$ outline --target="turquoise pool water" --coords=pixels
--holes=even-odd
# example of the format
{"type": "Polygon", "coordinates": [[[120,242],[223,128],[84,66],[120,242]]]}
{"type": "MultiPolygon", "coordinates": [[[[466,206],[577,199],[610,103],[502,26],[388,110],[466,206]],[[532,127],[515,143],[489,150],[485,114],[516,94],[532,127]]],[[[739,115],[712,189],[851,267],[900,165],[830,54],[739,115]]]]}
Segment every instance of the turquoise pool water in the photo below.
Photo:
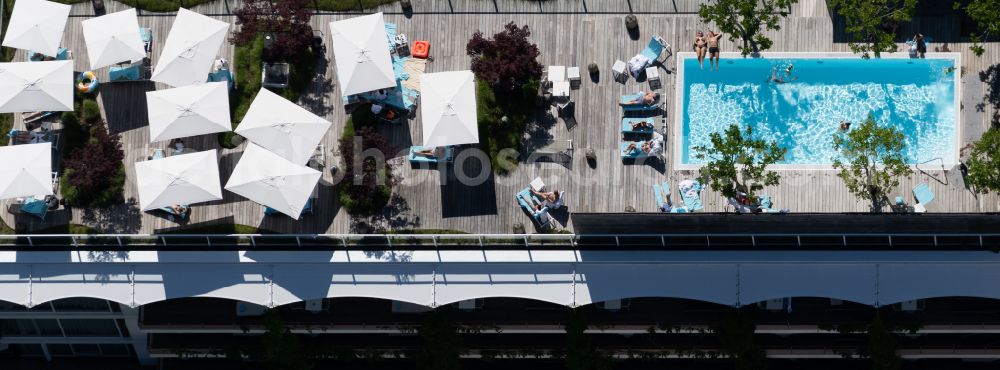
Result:
{"type": "Polygon", "coordinates": [[[955,156],[957,130],[955,98],[955,74],[946,70],[956,63],[950,59],[817,59],[803,58],[781,59],[723,59],[719,70],[700,69],[696,58],[683,60],[683,123],[680,152],[682,164],[700,164],[691,147],[708,144],[709,133],[722,131],[731,124],[752,125],[755,132],[789,149],[783,164],[800,164],[817,165],[830,164],[836,153],[832,146],[832,140],[842,120],[859,123],[872,113],[878,123],[898,127],[905,134],[907,159],[911,164],[941,158],[947,161],[955,156]],[[790,82],[776,83],[771,81],[772,72],[776,66],[778,76],[790,82]],[[790,76],[785,75],[784,68],[790,64],[795,65],[790,76]]]}

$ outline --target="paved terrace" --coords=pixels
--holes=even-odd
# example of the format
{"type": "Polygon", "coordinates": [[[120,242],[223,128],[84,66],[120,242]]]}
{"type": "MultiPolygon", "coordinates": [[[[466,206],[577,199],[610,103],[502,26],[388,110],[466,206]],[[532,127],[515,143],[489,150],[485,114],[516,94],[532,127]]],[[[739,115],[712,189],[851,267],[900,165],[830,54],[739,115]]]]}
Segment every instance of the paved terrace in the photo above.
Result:
{"type": "MultiPolygon", "coordinates": [[[[571,139],[577,149],[571,164],[523,163],[508,176],[490,176],[481,186],[457,185],[455,168],[413,169],[400,155],[393,159],[395,177],[403,181],[396,185],[389,210],[368,221],[373,226],[391,228],[453,229],[478,233],[509,233],[516,222],[532,225],[529,219],[516,205],[512,196],[538,175],[551,186],[565,190],[569,212],[620,212],[629,205],[639,212],[655,212],[651,184],[669,180],[674,184],[698,173],[671,169],[672,137],[668,137],[664,161],[623,165],[617,153],[621,112],[616,103],[619,96],[648,86],[631,78],[625,85],[611,80],[609,70],[614,59],[626,60],[641,50],[653,34],[662,36],[678,51],[686,51],[695,31],[707,29],[693,13],[698,2],[641,0],[523,1],[424,0],[415,2],[415,14],[409,17],[399,13],[398,5],[384,6],[386,21],[395,23],[412,40],[430,40],[433,59],[425,72],[436,72],[469,69],[464,45],[476,29],[492,35],[510,20],[530,26],[533,41],[539,45],[542,65],[583,66],[582,86],[570,94],[577,107],[575,126],[544,116],[530,126],[525,148],[535,148],[550,140],[571,139]],[[630,39],[622,20],[629,7],[639,15],[639,37],[630,39]],[[600,79],[593,81],[586,76],[585,66],[595,60],[601,67],[600,79]],[[583,154],[586,147],[597,150],[596,167],[589,166],[583,154]]],[[[79,209],[51,211],[45,223],[29,216],[17,217],[4,212],[2,220],[23,230],[37,230],[68,222],[88,224],[108,233],[152,233],[178,228],[177,224],[138,210],[132,162],[146,158],[152,148],[163,148],[167,143],[149,144],[144,92],[161,87],[149,82],[102,83],[99,99],[111,130],[123,134],[129,179],[125,192],[127,204],[105,209],[79,209]]],[[[297,221],[281,216],[264,218],[261,206],[226,191],[222,201],[194,205],[189,225],[232,222],[283,232],[308,233],[347,233],[358,223],[340,208],[331,172],[325,171],[314,213],[297,221]]],[[[988,44],[985,56],[975,57],[960,39],[958,21],[953,16],[922,16],[903,28],[902,35],[918,30],[962,53],[964,66],[962,127],[963,145],[975,139],[987,128],[997,107],[987,102],[982,113],[976,109],[987,90],[978,75],[1000,57],[999,44],[988,44]]],[[[782,185],[764,190],[775,197],[776,206],[798,212],[864,212],[868,206],[850,195],[832,170],[791,170],[782,172],[782,185]]],[[[782,31],[768,33],[775,42],[772,51],[849,51],[822,0],[803,0],[782,24],[782,31]]],[[[927,181],[937,196],[929,212],[1000,212],[1000,199],[996,195],[976,196],[965,188],[958,171],[928,164],[893,192],[911,197],[909,188],[927,181]]],[[[335,123],[323,142],[332,153],[346,118],[335,77],[328,23],[351,16],[326,14],[313,17],[313,27],[323,32],[327,49],[326,62],[320,63],[313,86],[300,103],[335,123]]],[[[88,4],[76,4],[63,41],[74,53],[76,70],[85,70],[87,58],[79,22],[93,13],[88,4]]],[[[399,149],[421,142],[421,119],[417,118],[404,124],[382,127],[399,149]]],[[[143,12],[139,23],[154,30],[153,60],[154,66],[174,17],[143,12]]],[[[228,22],[236,20],[226,12],[239,6],[233,0],[200,6],[193,9],[228,22]]],[[[244,147],[222,151],[221,167],[224,184],[244,147]]],[[[725,211],[725,199],[708,189],[702,194],[707,213],[725,211]]],[[[186,145],[200,150],[219,149],[215,135],[188,139],[186,145]]],[[[663,92],[671,97],[674,90],[673,57],[662,70],[663,92]]],[[[574,228],[566,209],[555,214],[558,224],[569,229],[574,228]]],[[[678,108],[667,98],[666,116],[672,118],[678,108]]],[[[225,45],[220,55],[231,60],[234,47],[225,45]]],[[[736,51],[734,44],[723,39],[721,51],[736,51]]],[[[109,13],[125,5],[108,1],[109,13]]],[[[473,177],[479,166],[465,165],[473,177]]],[[[98,74],[106,81],[106,68],[98,74]]]]}

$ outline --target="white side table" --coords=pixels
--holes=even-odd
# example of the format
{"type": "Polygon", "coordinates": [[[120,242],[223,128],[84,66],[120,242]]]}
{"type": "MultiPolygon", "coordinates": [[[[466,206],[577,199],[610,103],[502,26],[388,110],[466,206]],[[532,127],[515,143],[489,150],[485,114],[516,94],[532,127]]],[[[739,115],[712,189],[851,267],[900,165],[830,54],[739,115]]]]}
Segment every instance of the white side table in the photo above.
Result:
{"type": "Polygon", "coordinates": [[[580,81],[580,68],[578,67],[570,67],[566,69],[567,80],[568,79],[571,83],[578,84],[580,81]]]}
{"type": "Polygon", "coordinates": [[[570,81],[557,81],[553,83],[552,92],[552,96],[557,97],[568,97],[570,89],[570,81]]]}
{"type": "Polygon", "coordinates": [[[566,66],[548,66],[548,74],[547,79],[552,82],[565,81],[566,70],[566,66]]]}
{"type": "Polygon", "coordinates": [[[645,68],[646,78],[649,83],[651,89],[658,89],[662,86],[661,84],[660,77],[658,72],[658,68],[655,66],[645,68]]]}
{"type": "Polygon", "coordinates": [[[615,80],[623,83],[628,80],[628,75],[625,71],[627,67],[626,63],[621,60],[616,60],[612,67],[613,76],[615,80]]]}

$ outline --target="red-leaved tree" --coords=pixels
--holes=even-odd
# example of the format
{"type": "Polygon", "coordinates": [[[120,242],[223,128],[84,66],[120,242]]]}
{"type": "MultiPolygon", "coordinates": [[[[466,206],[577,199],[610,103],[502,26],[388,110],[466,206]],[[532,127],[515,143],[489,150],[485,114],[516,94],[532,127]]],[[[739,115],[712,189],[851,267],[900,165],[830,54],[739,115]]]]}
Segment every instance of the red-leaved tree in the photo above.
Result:
{"type": "Polygon", "coordinates": [[[71,202],[75,201],[105,203],[113,192],[120,189],[121,173],[124,154],[119,134],[109,134],[103,125],[96,125],[91,129],[89,141],[83,146],[73,151],[65,160],[66,182],[74,189],[63,189],[64,196],[71,202]]]}
{"type": "Polygon", "coordinates": [[[308,7],[310,0],[247,0],[242,7],[232,12],[236,17],[236,23],[239,27],[230,40],[233,45],[242,46],[252,43],[260,33],[271,33],[275,38],[266,51],[271,54],[266,57],[275,58],[292,57],[308,47],[313,35],[309,22],[313,12],[308,7]]]}
{"type": "Polygon", "coordinates": [[[477,78],[489,82],[496,90],[505,91],[513,91],[532,80],[540,77],[543,66],[536,60],[540,53],[537,45],[529,41],[530,31],[528,26],[519,27],[512,22],[505,25],[504,30],[493,35],[492,39],[484,38],[481,31],[475,32],[467,44],[467,54],[472,57],[471,68],[477,78]]]}
{"type": "Polygon", "coordinates": [[[388,197],[391,190],[391,172],[385,159],[390,157],[395,153],[388,139],[371,127],[366,126],[358,128],[355,132],[354,136],[344,137],[339,140],[339,148],[344,167],[344,179],[341,184],[342,188],[341,201],[350,214],[371,214],[377,212],[388,201],[388,197]],[[359,139],[361,146],[360,150],[355,150],[355,144],[359,139]],[[373,149],[377,151],[376,156],[381,157],[369,156],[373,149]]]}

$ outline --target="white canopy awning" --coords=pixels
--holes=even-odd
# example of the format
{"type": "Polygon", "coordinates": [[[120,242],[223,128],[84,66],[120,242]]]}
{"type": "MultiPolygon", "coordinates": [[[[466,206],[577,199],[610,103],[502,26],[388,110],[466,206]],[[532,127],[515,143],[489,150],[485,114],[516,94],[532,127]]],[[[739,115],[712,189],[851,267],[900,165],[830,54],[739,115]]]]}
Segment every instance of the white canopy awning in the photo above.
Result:
{"type": "Polygon", "coordinates": [[[266,89],[262,88],[256,96],[235,132],[255,143],[296,164],[305,165],[328,130],[332,123],[266,89]]]}
{"type": "Polygon", "coordinates": [[[52,174],[51,143],[39,143],[8,146],[0,146],[0,199],[16,198],[20,197],[53,195],[52,174]]]}
{"type": "Polygon", "coordinates": [[[228,84],[224,82],[213,82],[204,84],[147,92],[147,105],[150,133],[150,142],[229,131],[231,127],[228,92],[228,84]]]}
{"type": "Polygon", "coordinates": [[[0,112],[69,111],[73,110],[73,73],[71,61],[50,61],[46,62],[28,62],[0,63],[0,112]]]}
{"type": "Polygon", "coordinates": [[[156,66],[152,74],[151,80],[164,83],[173,86],[184,86],[194,84],[204,83],[222,44],[226,37],[229,24],[180,7],[165,43],[156,66]]]}
{"type": "Polygon", "coordinates": [[[320,172],[308,167],[296,164],[255,144],[250,143],[242,155],[226,185],[225,189],[240,195],[285,214],[293,218],[298,219],[304,206],[313,192],[321,176],[320,172]]]}
{"type": "Polygon", "coordinates": [[[421,102],[423,137],[423,146],[441,146],[479,143],[474,77],[472,71],[455,71],[451,72],[430,73],[421,75],[421,102]]]}
{"type": "Polygon", "coordinates": [[[138,20],[135,9],[130,9],[122,11],[88,19],[81,22],[91,68],[96,69],[122,62],[140,60],[146,56],[145,50],[140,34],[138,20]]]}
{"type": "Polygon", "coordinates": [[[43,0],[18,0],[14,5],[2,44],[4,46],[27,50],[32,50],[50,56],[56,56],[70,12],[71,6],[43,0]]]}
{"type": "Polygon", "coordinates": [[[343,95],[347,96],[380,89],[393,87],[397,85],[393,70],[382,12],[369,15],[356,17],[330,23],[333,50],[336,61],[337,74],[343,95]]]}
{"type": "Polygon", "coordinates": [[[173,205],[188,205],[194,203],[223,199],[219,176],[217,150],[212,150],[194,153],[171,156],[166,158],[144,161],[135,163],[136,180],[139,193],[139,199],[141,210],[147,210],[156,209],[173,205]]]}

